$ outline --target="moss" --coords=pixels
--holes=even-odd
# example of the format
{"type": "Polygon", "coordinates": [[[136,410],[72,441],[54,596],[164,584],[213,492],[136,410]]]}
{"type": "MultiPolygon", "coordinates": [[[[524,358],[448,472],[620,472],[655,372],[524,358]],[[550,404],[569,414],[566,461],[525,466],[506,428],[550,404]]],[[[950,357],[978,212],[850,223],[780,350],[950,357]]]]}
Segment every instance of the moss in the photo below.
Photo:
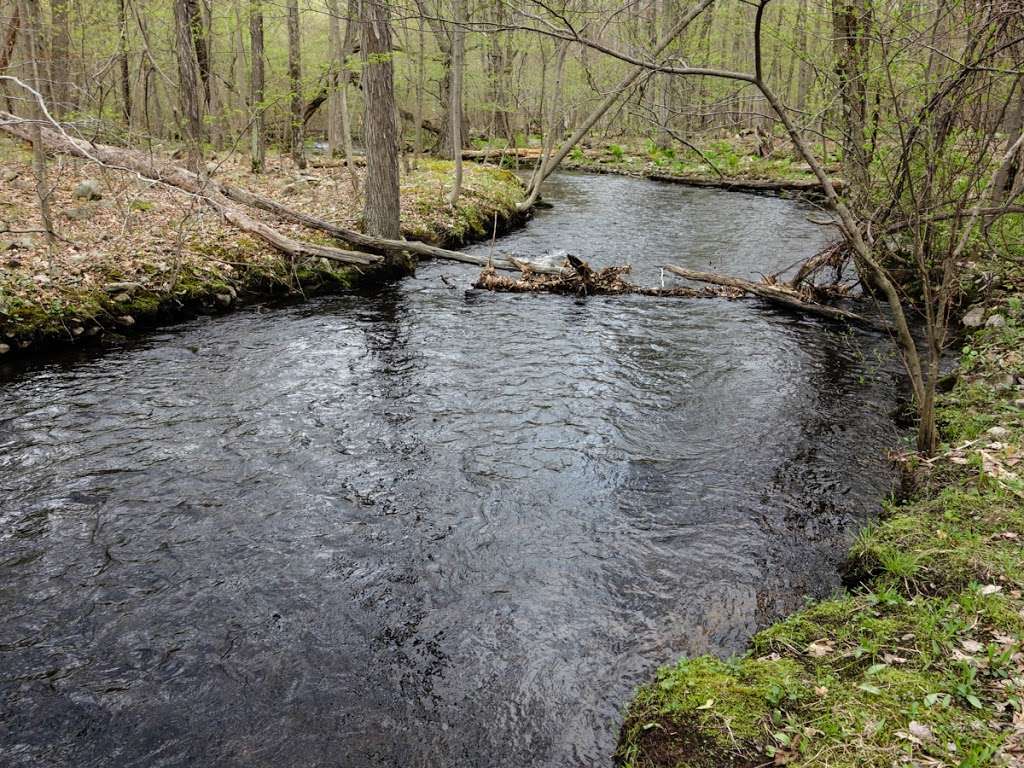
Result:
{"type": "Polygon", "coordinates": [[[1014,472],[1021,457],[1024,415],[1015,401],[1021,391],[992,382],[1022,375],[1020,316],[1006,300],[1007,327],[982,330],[968,340],[958,382],[939,404],[946,445],[942,456],[919,467],[924,474],[921,495],[893,507],[858,538],[850,557],[863,585],[856,591],[814,604],[755,635],[747,656],[726,662],[701,656],[662,670],[654,682],[641,688],[629,707],[618,752],[621,763],[630,766],[703,766],[775,764],[883,767],[896,764],[980,766],[1004,765],[1024,750],[1024,731],[1019,726],[1024,690],[1024,598],[1024,494],[1014,472]],[[766,690],[785,691],[785,695],[765,699],[766,690]]]}

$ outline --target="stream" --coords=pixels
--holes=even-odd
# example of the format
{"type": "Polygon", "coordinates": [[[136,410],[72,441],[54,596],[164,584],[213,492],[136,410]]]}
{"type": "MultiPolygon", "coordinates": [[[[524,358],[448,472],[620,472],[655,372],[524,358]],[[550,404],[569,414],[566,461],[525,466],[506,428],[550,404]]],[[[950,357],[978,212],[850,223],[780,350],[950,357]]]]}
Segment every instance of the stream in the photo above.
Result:
{"type": "MultiPolygon", "coordinates": [[[[110,348],[0,364],[0,759],[4,766],[368,766],[609,767],[623,710],[634,687],[680,654],[740,652],[755,629],[838,586],[837,565],[894,480],[884,452],[899,441],[891,417],[900,374],[886,338],[776,311],[750,301],[494,294],[471,289],[477,269],[432,262],[411,278],[375,291],[197,319],[110,348]]],[[[815,210],[794,201],[605,176],[560,174],[545,189],[553,207],[495,245],[496,251],[536,256],[563,248],[600,266],[630,262],[635,283],[658,284],[666,261],[755,279],[814,253],[830,232],[806,220],[815,210]]]]}

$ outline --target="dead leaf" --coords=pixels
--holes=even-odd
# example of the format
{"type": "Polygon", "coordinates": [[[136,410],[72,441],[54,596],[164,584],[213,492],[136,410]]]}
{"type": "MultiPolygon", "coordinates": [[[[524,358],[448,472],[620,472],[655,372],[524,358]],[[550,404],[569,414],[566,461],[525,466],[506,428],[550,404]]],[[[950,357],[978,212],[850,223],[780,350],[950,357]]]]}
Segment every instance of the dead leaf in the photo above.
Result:
{"type": "Polygon", "coordinates": [[[821,639],[808,644],[807,651],[809,655],[816,658],[820,658],[831,654],[834,650],[834,642],[827,639],[821,639]]]}

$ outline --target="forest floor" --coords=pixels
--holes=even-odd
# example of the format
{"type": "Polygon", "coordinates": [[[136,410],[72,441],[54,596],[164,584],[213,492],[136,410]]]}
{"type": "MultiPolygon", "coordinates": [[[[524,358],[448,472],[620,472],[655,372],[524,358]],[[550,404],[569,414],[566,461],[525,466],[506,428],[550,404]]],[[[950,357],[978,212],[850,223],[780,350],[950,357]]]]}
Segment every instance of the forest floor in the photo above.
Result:
{"type": "MultiPolygon", "coordinates": [[[[247,297],[260,298],[350,288],[362,278],[359,268],[314,259],[294,264],[262,242],[233,228],[209,207],[177,189],[154,184],[129,173],[101,168],[78,159],[58,155],[49,162],[52,217],[59,239],[49,248],[40,215],[29,151],[20,143],[3,137],[0,148],[0,354],[135,329],[203,311],[223,311],[247,297]]],[[[417,169],[401,177],[401,226],[405,237],[447,246],[490,236],[497,216],[499,229],[516,218],[515,206],[523,197],[523,186],[511,172],[467,163],[462,197],[454,208],[446,200],[452,177],[450,161],[421,160],[417,169]]],[[[246,157],[210,158],[215,178],[264,195],[347,228],[360,229],[361,198],[354,192],[348,170],[338,163],[323,163],[300,172],[287,160],[272,154],[266,174],[249,174],[246,157]]],[[[255,211],[251,215],[294,237],[312,242],[335,244],[324,235],[255,211]]],[[[357,168],[361,187],[363,168],[357,168]]]]}
{"type": "Polygon", "coordinates": [[[936,458],[925,462],[908,453],[903,459],[917,481],[910,499],[893,504],[857,539],[848,564],[850,591],[810,606],[756,635],[746,656],[728,660],[700,656],[660,670],[654,682],[641,688],[629,707],[618,750],[619,764],[633,768],[653,766],[953,766],[1024,765],[1024,306],[1024,273],[1018,271],[999,278],[981,317],[988,322],[965,339],[955,386],[941,398],[940,417],[944,443],[936,458]]]}

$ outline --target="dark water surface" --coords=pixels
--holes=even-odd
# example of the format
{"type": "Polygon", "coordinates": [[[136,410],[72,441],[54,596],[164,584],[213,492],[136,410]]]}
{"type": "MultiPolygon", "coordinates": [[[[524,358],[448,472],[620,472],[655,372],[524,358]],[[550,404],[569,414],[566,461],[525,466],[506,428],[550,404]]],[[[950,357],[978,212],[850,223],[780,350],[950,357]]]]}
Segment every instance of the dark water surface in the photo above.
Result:
{"type": "MultiPolygon", "coordinates": [[[[252,309],[192,322],[100,354],[5,368],[0,379],[0,764],[21,766],[607,766],[628,693],[658,665],[684,653],[738,651],[758,625],[835,586],[836,562],[891,481],[882,452],[896,440],[889,418],[897,386],[886,342],[740,302],[634,298],[596,299],[490,294],[469,290],[475,269],[427,264],[417,276],[373,295],[328,298],[281,309],[252,309]]],[[[497,247],[531,255],[561,247],[600,263],[634,262],[639,282],[656,283],[665,260],[753,277],[812,253],[826,237],[794,202],[623,179],[565,175],[547,190],[555,206],[497,247]]]]}

